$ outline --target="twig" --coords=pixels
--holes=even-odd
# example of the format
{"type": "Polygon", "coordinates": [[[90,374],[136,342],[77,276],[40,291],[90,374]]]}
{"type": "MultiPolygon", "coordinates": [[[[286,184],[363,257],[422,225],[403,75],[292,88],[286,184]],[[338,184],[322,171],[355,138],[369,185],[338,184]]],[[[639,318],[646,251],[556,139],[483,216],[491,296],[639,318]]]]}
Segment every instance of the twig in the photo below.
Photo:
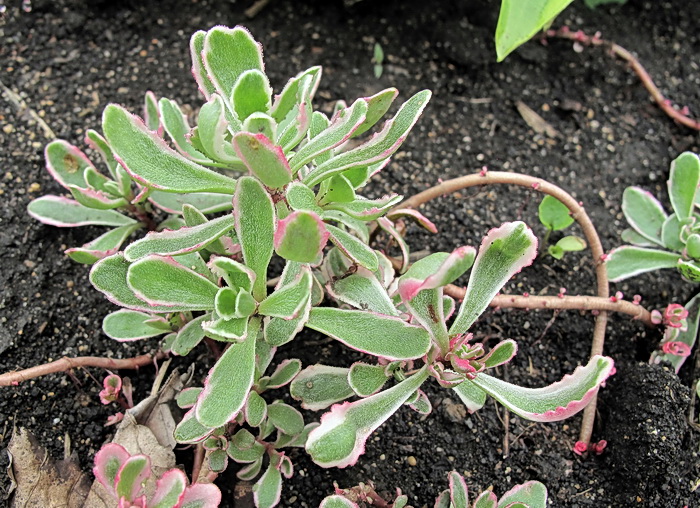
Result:
{"type": "Polygon", "coordinates": [[[266,7],[270,0],[258,0],[243,12],[247,18],[251,19],[255,17],[260,11],[266,7]]]}
{"type": "Polygon", "coordinates": [[[148,354],[126,359],[115,359],[100,357],[77,357],[73,358],[65,357],[59,360],[18,371],[8,372],[0,375],[0,386],[13,386],[27,380],[49,374],[61,372],[69,371],[78,367],[97,367],[116,370],[121,369],[138,369],[166,356],[165,352],[159,351],[154,355],[148,354]]]}
{"type": "Polygon", "coordinates": [[[608,48],[610,53],[628,63],[631,68],[637,75],[653,99],[666,114],[679,123],[695,130],[700,130],[700,122],[693,119],[688,116],[688,108],[684,107],[679,111],[674,108],[671,101],[664,96],[654,82],[649,74],[636,57],[629,52],[628,50],[617,44],[600,38],[600,33],[596,32],[593,36],[589,36],[582,31],[571,31],[568,27],[564,26],[558,30],[546,30],[546,37],[554,37],[574,41],[584,45],[608,48]]]}
{"type": "Polygon", "coordinates": [[[43,131],[44,136],[48,139],[55,139],[56,135],[45,121],[31,108],[27,104],[20,96],[0,81],[0,87],[7,101],[13,105],[17,112],[18,116],[22,116],[25,112],[32,118],[43,131]]]}
{"type": "Polygon", "coordinates": [[[205,455],[205,450],[202,443],[197,443],[195,450],[193,461],[191,480],[192,484],[198,483],[200,473],[204,459],[205,455]]]}
{"type": "MultiPolygon", "coordinates": [[[[413,196],[401,204],[401,208],[417,208],[423,204],[435,198],[455,192],[462,189],[479,185],[500,184],[509,184],[527,187],[552,196],[567,206],[572,216],[580,225],[590,247],[596,272],[598,297],[605,300],[609,299],[609,289],[606,268],[603,262],[605,255],[600,239],[593,224],[582,205],[569,194],[557,186],[541,179],[519,173],[491,172],[484,169],[480,173],[469,175],[445,181],[420,193],[413,196]]],[[[603,310],[596,316],[591,349],[591,356],[602,354],[603,350],[607,320],[607,311],[603,310]]],[[[580,434],[580,440],[589,444],[595,418],[596,401],[595,397],[584,410],[580,434]]]]}

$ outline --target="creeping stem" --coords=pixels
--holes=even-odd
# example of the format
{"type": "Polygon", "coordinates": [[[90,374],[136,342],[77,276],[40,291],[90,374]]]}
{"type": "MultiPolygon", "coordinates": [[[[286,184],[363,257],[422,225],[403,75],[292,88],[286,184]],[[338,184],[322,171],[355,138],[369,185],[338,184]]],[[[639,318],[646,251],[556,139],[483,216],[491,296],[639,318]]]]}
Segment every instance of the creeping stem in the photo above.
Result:
{"type": "MultiPolygon", "coordinates": [[[[400,204],[402,208],[416,208],[433,199],[470,187],[495,184],[509,184],[530,188],[554,197],[566,205],[572,216],[580,225],[590,247],[595,266],[597,283],[597,294],[600,300],[609,300],[609,288],[602,244],[593,224],[582,205],[569,194],[559,187],[541,179],[523,174],[491,171],[483,171],[478,173],[448,180],[415,195],[400,204]]],[[[607,321],[607,307],[600,310],[596,317],[590,356],[602,355],[607,321]]],[[[596,402],[595,397],[584,411],[579,440],[589,444],[595,417],[596,402]]],[[[502,295],[500,303],[502,307],[518,306],[513,304],[520,301],[517,297],[502,295]]],[[[535,308],[534,297],[528,297],[528,308],[535,308]]]]}

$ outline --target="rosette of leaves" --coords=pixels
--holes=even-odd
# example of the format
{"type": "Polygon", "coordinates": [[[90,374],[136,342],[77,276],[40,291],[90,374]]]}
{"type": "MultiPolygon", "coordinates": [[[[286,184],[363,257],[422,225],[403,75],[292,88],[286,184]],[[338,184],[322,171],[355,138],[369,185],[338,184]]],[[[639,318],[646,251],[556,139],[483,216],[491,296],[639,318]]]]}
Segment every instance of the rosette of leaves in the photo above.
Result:
{"type": "Polygon", "coordinates": [[[551,233],[565,229],[572,225],[574,220],[570,213],[569,209],[560,201],[553,196],[547,195],[542,199],[538,208],[538,213],[540,221],[547,229],[543,242],[547,247],[547,251],[554,259],[562,259],[566,252],[571,252],[580,251],[586,248],[586,242],[581,238],[574,235],[568,235],[561,238],[554,244],[548,245],[549,240],[551,233]]]}
{"type": "MultiPolygon", "coordinates": [[[[700,157],[692,152],[685,152],[672,162],[667,186],[672,212],[668,214],[662,204],[650,193],[638,187],[629,187],[623,192],[622,211],[630,227],[622,232],[622,238],[627,244],[613,250],[609,255],[606,265],[609,278],[614,282],[655,270],[674,268],[679,271],[683,279],[692,283],[700,283],[700,212],[700,194],[697,187],[700,182],[700,157]]],[[[700,314],[695,298],[685,305],[689,312],[687,329],[676,332],[674,340],[680,341],[692,348],[696,340],[697,325],[700,314]]],[[[653,357],[654,361],[667,360],[678,370],[685,360],[683,356],[656,352],[653,357]]]]}
{"type": "Polygon", "coordinates": [[[451,253],[435,253],[417,262],[401,277],[392,281],[383,280],[370,270],[354,265],[346,267],[328,257],[328,270],[337,270],[327,281],[327,291],[343,308],[312,308],[306,326],[323,333],[361,352],[377,357],[377,364],[359,362],[346,369],[317,365],[305,368],[290,385],[291,394],[307,409],[319,410],[356,395],[361,400],[334,405],[321,419],[321,425],[310,433],[305,447],[315,462],[324,467],[344,467],[354,464],[362,453],[368,436],[404,404],[424,414],[431,412],[431,403],[420,388],[430,376],[442,386],[455,391],[470,411],[480,410],[489,394],[519,416],[536,421],[558,421],[578,412],[595,396],[600,385],[610,374],[614,364],[611,358],[597,356],[558,383],[540,389],[522,388],[503,381],[485,372],[511,360],[518,348],[513,340],[504,340],[487,352],[483,344],[473,342],[469,330],[493,298],[513,275],[532,262],[536,254],[537,242],[531,231],[522,222],[512,222],[492,230],[483,241],[478,254],[471,247],[461,247],[451,253]],[[465,297],[450,327],[446,324],[456,307],[454,300],[444,294],[444,287],[465,273],[472,268],[465,297]],[[396,382],[386,390],[391,378],[396,382]]]}

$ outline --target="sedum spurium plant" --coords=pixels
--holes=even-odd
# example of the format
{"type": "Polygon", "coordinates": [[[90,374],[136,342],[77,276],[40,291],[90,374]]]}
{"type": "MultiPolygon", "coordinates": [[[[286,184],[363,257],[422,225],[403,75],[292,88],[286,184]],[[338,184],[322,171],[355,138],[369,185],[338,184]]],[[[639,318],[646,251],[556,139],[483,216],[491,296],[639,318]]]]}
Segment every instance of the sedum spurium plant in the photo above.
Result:
{"type": "MultiPolygon", "coordinates": [[[[448,476],[449,482],[449,489],[442,492],[435,501],[434,508],[545,508],[547,504],[547,489],[541,482],[531,481],[516,486],[504,494],[500,499],[490,490],[486,490],[476,497],[473,503],[469,502],[468,490],[464,477],[455,471],[451,471],[448,476]]],[[[340,489],[336,487],[336,493],[325,498],[319,508],[359,508],[359,502],[364,506],[384,506],[390,508],[410,508],[407,496],[398,494],[395,500],[390,503],[379,497],[371,486],[362,485],[349,489],[340,489]]]]}
{"type": "MultiPolygon", "coordinates": [[[[622,239],[629,244],[614,249],[610,254],[606,264],[609,277],[614,282],[655,270],[673,268],[677,269],[684,280],[693,283],[700,282],[700,195],[698,188],[700,181],[700,157],[692,152],[685,152],[672,162],[667,187],[673,213],[668,214],[660,202],[650,193],[638,187],[629,187],[623,193],[622,210],[630,227],[622,232],[622,239]]],[[[700,295],[696,295],[683,307],[673,304],[657,320],[668,325],[659,350],[652,355],[652,362],[669,361],[678,372],[695,342],[700,314],[700,295]]]]}
{"type": "MultiPolygon", "coordinates": [[[[311,106],[322,70],[316,66],[293,77],[274,99],[264,70],[260,46],[244,28],[214,27],[191,38],[192,72],[206,100],[192,128],[175,102],[147,95],[145,121],[115,103],[104,109],[101,142],[113,180],[102,179],[77,149],[63,142],[46,151],[51,173],[72,192],[76,202],[57,197],[32,202],[29,213],[57,225],[94,224],[95,213],[126,217],[114,209],[123,207],[137,218],[126,224],[109,224],[133,227],[116,242],[83,246],[81,261],[93,262],[90,282],[120,309],[104,318],[104,333],[120,342],[163,336],[163,349],[185,356],[206,337],[226,345],[202,386],[182,391],[177,403],[187,411],[174,433],[180,443],[202,443],[211,472],[224,471],[230,460],[246,465],[237,476],[253,482],[256,507],[272,507],[279,503],[283,478],[293,475],[293,466],[284,448],[304,445],[317,465],[343,467],[356,463],[369,435],[404,404],[427,415],[432,407],[421,387],[430,377],[457,394],[472,412],[482,407],[488,394],[522,417],[538,421],[557,421],[577,412],[590,401],[613,368],[612,359],[597,356],[558,383],[542,389],[519,388],[485,372],[511,360],[518,346],[506,339],[488,351],[468,331],[505,283],[534,259],[538,242],[523,222],[507,223],[489,232],[478,253],[471,246],[429,256],[408,268],[408,247],[393,221],[408,216],[434,232],[434,226],[417,211],[396,208],[402,197],[394,194],[371,200],[358,194],[372,175],[381,170],[403,142],[430,98],[429,90],[414,94],[374,135],[347,143],[370,130],[383,116],[398,93],[394,88],[337,107],[331,119],[311,106]],[[375,359],[343,369],[314,364],[303,370],[300,360],[290,359],[272,367],[276,349],[292,341],[304,327],[317,330],[375,359]],[[287,385],[305,409],[319,410],[357,396],[359,400],[334,405],[319,423],[307,423],[298,410],[264,393],[287,385]],[[369,246],[371,233],[382,230],[397,242],[401,250],[399,277],[388,257],[369,246]],[[451,324],[457,305],[442,289],[472,268],[466,295],[451,324]],[[268,292],[269,265],[274,255],[283,260],[284,268],[272,292],[268,292]],[[129,233],[145,224],[153,231],[117,252],[129,233]],[[148,212],[151,205],[172,214],[156,231],[148,212]],[[323,304],[327,295],[338,307],[323,304]]],[[[141,502],[140,493],[131,489],[126,502],[141,502]]]]}

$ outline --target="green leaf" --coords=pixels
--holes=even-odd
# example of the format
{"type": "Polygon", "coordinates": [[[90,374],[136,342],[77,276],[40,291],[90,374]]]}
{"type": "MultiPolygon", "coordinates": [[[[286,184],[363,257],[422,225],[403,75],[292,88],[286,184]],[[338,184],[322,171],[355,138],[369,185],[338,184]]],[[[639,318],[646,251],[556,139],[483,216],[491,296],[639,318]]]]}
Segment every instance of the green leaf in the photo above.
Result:
{"type": "Polygon", "coordinates": [[[142,455],[131,455],[121,467],[115,481],[115,490],[118,498],[135,499],[142,493],[143,484],[151,474],[151,466],[149,457],[142,455]]]}
{"type": "Polygon", "coordinates": [[[302,263],[312,263],[318,259],[327,242],[329,234],[324,223],[315,212],[300,210],[293,212],[284,219],[279,221],[274,236],[274,247],[278,255],[286,259],[302,263]]]}
{"type": "Polygon", "coordinates": [[[504,494],[500,499],[498,503],[498,508],[504,508],[515,507],[516,503],[521,503],[524,508],[546,508],[548,495],[546,487],[541,483],[537,481],[529,481],[522,485],[518,485],[504,494]]]}
{"type": "Polygon", "coordinates": [[[473,247],[462,246],[456,249],[451,253],[438,253],[432,254],[414,263],[411,267],[399,280],[399,293],[404,301],[412,300],[421,290],[432,289],[437,289],[453,282],[464,274],[474,263],[476,251],[473,247]]]}
{"type": "MultiPolygon", "coordinates": [[[[658,245],[654,242],[651,242],[645,237],[641,235],[631,228],[626,228],[621,234],[621,238],[625,243],[632,244],[643,247],[655,247],[658,245]]],[[[669,222],[669,219],[675,219],[675,214],[667,218],[665,224],[669,222]]],[[[666,240],[665,235],[662,231],[662,235],[664,238],[664,246],[666,246],[666,240]]],[[[677,218],[676,221],[677,224],[677,218]]]]}
{"type": "Polygon", "coordinates": [[[359,508],[357,504],[340,495],[332,495],[324,498],[318,508],[359,508]]]}
{"type": "Polygon", "coordinates": [[[330,224],[326,224],[326,228],[330,234],[330,239],[338,248],[344,254],[353,261],[363,266],[371,271],[376,271],[378,268],[378,263],[377,256],[371,248],[357,238],[346,232],[330,224]]]}
{"type": "Polygon", "coordinates": [[[139,340],[164,334],[165,330],[150,325],[146,322],[153,319],[153,315],[137,311],[124,309],[108,314],[103,321],[103,330],[105,334],[111,338],[121,342],[139,340]]]}
{"type": "Polygon", "coordinates": [[[328,203],[349,203],[354,202],[357,198],[354,188],[347,178],[341,174],[333,176],[329,179],[322,182],[318,197],[319,205],[328,207],[328,203]]]}
{"type": "Polygon", "coordinates": [[[72,259],[77,262],[85,264],[92,264],[102,258],[115,254],[124,241],[135,231],[144,226],[141,222],[123,226],[111,230],[79,248],[70,248],[64,252],[72,259]]]}
{"type": "Polygon", "coordinates": [[[262,134],[269,139],[276,139],[277,125],[273,118],[266,113],[256,112],[247,117],[241,129],[246,132],[262,134]]]}
{"type": "Polygon", "coordinates": [[[200,30],[193,34],[190,40],[190,51],[192,62],[192,73],[198,85],[199,89],[207,99],[214,93],[216,89],[210,80],[205,69],[202,57],[202,53],[207,32],[200,30]]]}
{"type": "Polygon", "coordinates": [[[215,192],[225,194],[233,194],[236,181],[228,177],[212,171],[193,162],[171,149],[154,133],[148,130],[141,120],[118,105],[110,104],[105,109],[103,115],[103,130],[110,145],[122,164],[132,177],[143,185],[162,191],[178,193],[199,192],[215,192]]]}
{"type": "Polygon", "coordinates": [[[297,97],[296,104],[283,120],[279,122],[277,133],[276,143],[282,147],[286,154],[297,146],[305,137],[310,126],[313,109],[311,102],[314,91],[314,81],[312,77],[308,76],[300,81],[297,97]]]}
{"type": "Polygon", "coordinates": [[[206,334],[216,340],[227,342],[241,342],[248,336],[248,330],[249,320],[246,316],[245,318],[235,318],[229,319],[221,318],[217,318],[202,323],[202,327],[206,334]]]}
{"type": "Polygon", "coordinates": [[[304,430],[304,421],[300,412],[289,405],[277,401],[268,406],[268,418],[270,422],[284,434],[293,435],[298,435],[304,430]]]}
{"type": "Polygon", "coordinates": [[[291,319],[297,318],[305,306],[311,294],[312,276],[310,269],[306,266],[303,266],[300,273],[292,283],[282,286],[261,302],[258,307],[258,313],[262,315],[291,319]]]}
{"type": "Polygon", "coordinates": [[[555,245],[566,252],[571,252],[580,251],[585,249],[587,245],[585,241],[581,238],[576,236],[567,236],[560,239],[555,245]]]}
{"type": "Polygon", "coordinates": [[[314,169],[302,179],[303,183],[311,187],[334,175],[353,168],[364,166],[386,159],[397,151],[418,119],[430,98],[432,92],[425,90],[418,93],[404,103],[393,119],[387,121],[382,130],[368,141],[358,147],[338,155],[314,169]]]}
{"type": "Polygon", "coordinates": [[[279,123],[284,120],[297,104],[300,85],[305,82],[307,77],[311,78],[309,85],[312,97],[315,92],[321,77],[321,66],[314,66],[300,73],[295,77],[290,79],[281,92],[275,99],[271,113],[274,119],[279,123]]]}
{"type": "Polygon", "coordinates": [[[496,496],[492,491],[486,490],[479,495],[475,501],[473,508],[497,508],[498,500],[496,496]]]}
{"type": "Polygon", "coordinates": [[[668,187],[669,197],[676,216],[682,221],[692,216],[696,199],[697,189],[700,182],[700,158],[695,154],[691,152],[685,152],[673,161],[671,165],[668,187]]]}
{"type": "Polygon", "coordinates": [[[553,231],[565,229],[575,222],[567,206],[551,195],[546,195],[542,200],[539,206],[539,219],[544,226],[553,231]]]}
{"type": "Polygon", "coordinates": [[[386,290],[373,273],[359,266],[357,272],[346,277],[335,279],[328,282],[328,289],[330,296],[342,302],[350,305],[358,309],[367,310],[380,314],[391,316],[398,316],[399,312],[394,305],[386,290]]]}
{"type": "Polygon", "coordinates": [[[88,208],[73,200],[53,195],[45,195],[29,203],[27,210],[30,216],[45,224],[60,227],[76,227],[89,225],[110,226],[122,226],[136,224],[135,220],[113,210],[100,210],[88,208]]]}
{"type": "Polygon", "coordinates": [[[86,189],[70,185],[69,189],[73,197],[82,205],[92,209],[103,210],[108,210],[123,206],[127,204],[127,200],[122,197],[115,198],[100,190],[86,189]]]}
{"type": "MultiPolygon", "coordinates": [[[[681,240],[682,226],[676,215],[672,213],[665,221],[662,227],[662,241],[663,245],[666,249],[681,252],[685,246],[684,242],[681,240]]],[[[656,245],[650,242],[643,244],[637,241],[631,241],[625,238],[624,231],[621,237],[624,241],[644,247],[655,247],[656,245]]],[[[645,238],[638,235],[641,239],[646,240],[645,238]]]]}
{"type": "Polygon", "coordinates": [[[525,2],[517,0],[502,0],[495,37],[496,45],[497,61],[501,62],[516,48],[529,40],[541,30],[552,22],[573,0],[529,0],[525,2]]]}
{"type": "Polygon", "coordinates": [[[317,205],[314,192],[308,187],[300,182],[296,181],[292,181],[288,186],[286,190],[286,198],[289,205],[293,210],[308,210],[317,213],[322,213],[323,210],[317,205]]]}
{"type": "Polygon", "coordinates": [[[87,129],[85,140],[95,151],[99,152],[112,178],[120,182],[124,175],[124,170],[118,164],[113,155],[112,151],[107,142],[99,133],[92,129],[87,129]]]}
{"type": "Polygon", "coordinates": [[[274,189],[281,188],[292,180],[292,175],[289,164],[281,147],[276,145],[263,134],[256,134],[245,132],[240,132],[233,137],[233,145],[237,154],[248,169],[268,187],[274,189]]]}
{"type": "Polygon", "coordinates": [[[420,358],[427,353],[431,343],[429,334],[425,329],[408,324],[398,318],[376,314],[364,311],[338,309],[334,308],[312,308],[307,327],[323,333],[357,350],[391,360],[420,358]]]}
{"type": "Polygon", "coordinates": [[[255,391],[251,391],[246,402],[245,409],[245,419],[248,424],[253,427],[259,427],[267,415],[267,404],[263,398],[255,391]]]}
{"type": "Polygon", "coordinates": [[[248,118],[251,114],[258,112],[266,113],[271,108],[271,98],[272,92],[269,81],[267,77],[262,70],[256,69],[251,69],[242,73],[238,78],[234,86],[231,101],[235,112],[239,120],[243,121],[248,118]]]}
{"type": "Polygon", "coordinates": [[[260,326],[260,319],[251,319],[247,339],[239,343],[233,343],[223,354],[211,370],[206,380],[204,389],[195,407],[197,420],[207,427],[215,428],[223,425],[232,420],[242,408],[247,398],[254,381],[255,361],[255,346],[260,326]]]}
{"type": "Polygon", "coordinates": [[[615,249],[609,254],[609,258],[605,264],[608,276],[612,282],[618,282],[627,278],[647,272],[659,269],[668,268],[676,268],[681,257],[678,253],[630,246],[624,246],[615,249]]]}
{"type": "Polygon", "coordinates": [[[281,496],[282,482],[282,478],[280,472],[271,462],[264,474],[252,488],[254,501],[256,508],[271,508],[278,505],[281,496]]]}
{"type": "Polygon", "coordinates": [[[274,251],[273,242],[275,223],[275,214],[272,200],[261,184],[255,179],[247,176],[239,178],[234,197],[234,215],[236,220],[235,229],[242,248],[243,256],[246,266],[253,270],[256,275],[252,293],[257,301],[262,301],[266,295],[267,267],[274,251]]]}
{"type": "Polygon", "coordinates": [[[239,479],[245,481],[251,481],[257,477],[261,470],[263,462],[262,457],[246,466],[242,467],[236,474],[239,479]]]}
{"type": "Polygon", "coordinates": [[[627,187],[623,193],[622,210],[628,223],[635,231],[648,240],[658,245],[662,245],[661,234],[663,225],[667,218],[666,214],[658,200],[648,192],[638,187],[627,187]]]}
{"type": "Polygon", "coordinates": [[[265,447],[262,443],[258,442],[252,434],[245,429],[241,429],[231,438],[227,452],[230,457],[237,462],[248,463],[253,463],[260,459],[265,454],[265,447]]]}
{"type": "Polygon", "coordinates": [[[229,258],[221,257],[216,257],[209,261],[208,268],[219,277],[222,277],[228,286],[232,288],[241,288],[247,292],[251,292],[256,276],[252,270],[243,264],[229,258]]]}
{"type": "Polygon", "coordinates": [[[184,205],[190,205],[194,207],[204,214],[216,213],[230,210],[232,207],[232,200],[231,195],[211,193],[199,193],[177,194],[169,193],[158,191],[152,191],[149,196],[149,201],[159,208],[171,214],[181,214],[184,205]]]}
{"type": "Polygon", "coordinates": [[[213,94],[206,104],[202,106],[198,115],[198,122],[197,133],[202,149],[212,158],[241,169],[243,166],[230,143],[229,134],[229,129],[236,131],[240,130],[240,126],[230,112],[228,119],[225,103],[218,94],[213,94]]]}
{"type": "Polygon", "coordinates": [[[150,232],[143,238],[130,244],[124,251],[125,257],[130,262],[152,254],[167,255],[175,255],[199,251],[233,229],[236,221],[231,213],[221,217],[194,227],[186,227],[172,231],[150,232]]]}
{"type": "Polygon", "coordinates": [[[199,344],[206,334],[202,328],[202,322],[212,319],[210,314],[206,314],[193,319],[180,329],[174,342],[171,347],[172,352],[177,355],[184,356],[186,355],[199,344]]]}
{"type": "Polygon", "coordinates": [[[583,409],[595,396],[601,384],[606,380],[613,368],[613,359],[597,355],[592,357],[586,366],[579,366],[571,375],[567,375],[560,381],[543,388],[526,388],[511,384],[483,373],[476,374],[475,379],[464,381],[473,383],[497,400],[512,412],[528,420],[544,422],[558,421],[567,418],[583,409]]]}
{"type": "Polygon", "coordinates": [[[165,98],[161,98],[159,102],[159,109],[164,128],[181,154],[193,161],[206,164],[212,162],[209,158],[194,148],[187,138],[192,130],[188,124],[185,116],[175,101],[165,98]]]}
{"type": "Polygon", "coordinates": [[[456,471],[449,472],[449,478],[450,494],[451,500],[455,508],[468,508],[468,493],[467,486],[463,477],[456,471]]]}
{"type": "Polygon", "coordinates": [[[467,380],[452,388],[457,394],[462,402],[467,408],[470,413],[472,413],[482,408],[486,401],[487,393],[473,383],[467,380]]]}
{"type": "Polygon", "coordinates": [[[152,91],[146,91],[144,99],[144,120],[145,124],[149,130],[155,133],[160,137],[162,137],[162,133],[159,109],[158,108],[158,99],[152,91]]]}
{"type": "Polygon", "coordinates": [[[174,432],[174,437],[178,443],[196,443],[202,441],[213,432],[213,428],[206,427],[199,423],[195,416],[195,408],[193,407],[185,414],[180,422],[177,426],[174,432]]]}
{"type": "Polygon", "coordinates": [[[87,188],[87,184],[85,180],[85,171],[89,168],[96,171],[92,163],[82,151],[73,145],[63,140],[55,140],[48,144],[45,149],[46,168],[54,179],[67,190],[72,185],[83,188],[87,188]]]}
{"type": "Polygon", "coordinates": [[[192,270],[178,263],[175,259],[150,255],[135,262],[128,268],[127,277],[127,283],[137,297],[152,305],[166,306],[173,312],[200,310],[210,310],[214,308],[214,300],[219,288],[208,279],[192,270]]]}
{"type": "Polygon", "coordinates": [[[350,202],[332,202],[325,205],[325,208],[331,210],[338,210],[345,213],[351,217],[365,221],[375,220],[383,215],[390,209],[402,200],[403,196],[391,194],[375,200],[370,200],[362,198],[358,198],[350,202]]]}
{"type": "Polygon", "coordinates": [[[304,369],[295,377],[290,386],[290,394],[296,400],[301,401],[302,408],[313,411],[325,409],[332,404],[347,399],[355,394],[348,382],[349,369],[322,365],[314,365],[304,369]]]}
{"type": "Polygon", "coordinates": [[[355,137],[360,136],[375,125],[387,111],[398,94],[398,90],[394,88],[390,88],[383,90],[372,96],[365,98],[368,104],[368,110],[364,121],[353,133],[351,137],[355,137]]]}
{"type": "Polygon", "coordinates": [[[418,389],[428,376],[427,367],[423,367],[420,371],[389,389],[356,402],[333,406],[330,412],[323,415],[320,426],[311,432],[307,441],[306,449],[316,464],[325,467],[336,467],[343,468],[355,464],[360,455],[364,452],[364,446],[368,436],[402,406],[406,400],[418,389]]]}
{"type": "Polygon", "coordinates": [[[523,222],[510,222],[490,231],[483,241],[471,272],[465,296],[462,305],[456,318],[449,330],[450,334],[465,333],[487,307],[493,298],[511,277],[519,272],[522,268],[531,264],[537,254],[537,240],[528,227],[523,222]]]}
{"type": "Polygon", "coordinates": [[[301,361],[297,359],[287,359],[280,363],[272,375],[270,376],[266,386],[269,389],[279,388],[291,382],[301,370],[301,361]]]}
{"type": "Polygon", "coordinates": [[[695,283],[700,283],[700,265],[694,260],[689,260],[687,261],[682,259],[678,261],[677,269],[681,274],[684,279],[690,282],[695,283]]]}
{"type": "Polygon", "coordinates": [[[376,393],[381,389],[388,379],[386,372],[385,367],[380,365],[373,365],[357,362],[351,366],[348,376],[348,380],[351,387],[356,394],[362,397],[370,396],[376,393]]]}
{"type": "Polygon", "coordinates": [[[487,355],[483,356],[481,360],[488,369],[497,367],[510,361],[515,355],[517,351],[517,343],[511,339],[507,339],[496,344],[487,355]]]}

